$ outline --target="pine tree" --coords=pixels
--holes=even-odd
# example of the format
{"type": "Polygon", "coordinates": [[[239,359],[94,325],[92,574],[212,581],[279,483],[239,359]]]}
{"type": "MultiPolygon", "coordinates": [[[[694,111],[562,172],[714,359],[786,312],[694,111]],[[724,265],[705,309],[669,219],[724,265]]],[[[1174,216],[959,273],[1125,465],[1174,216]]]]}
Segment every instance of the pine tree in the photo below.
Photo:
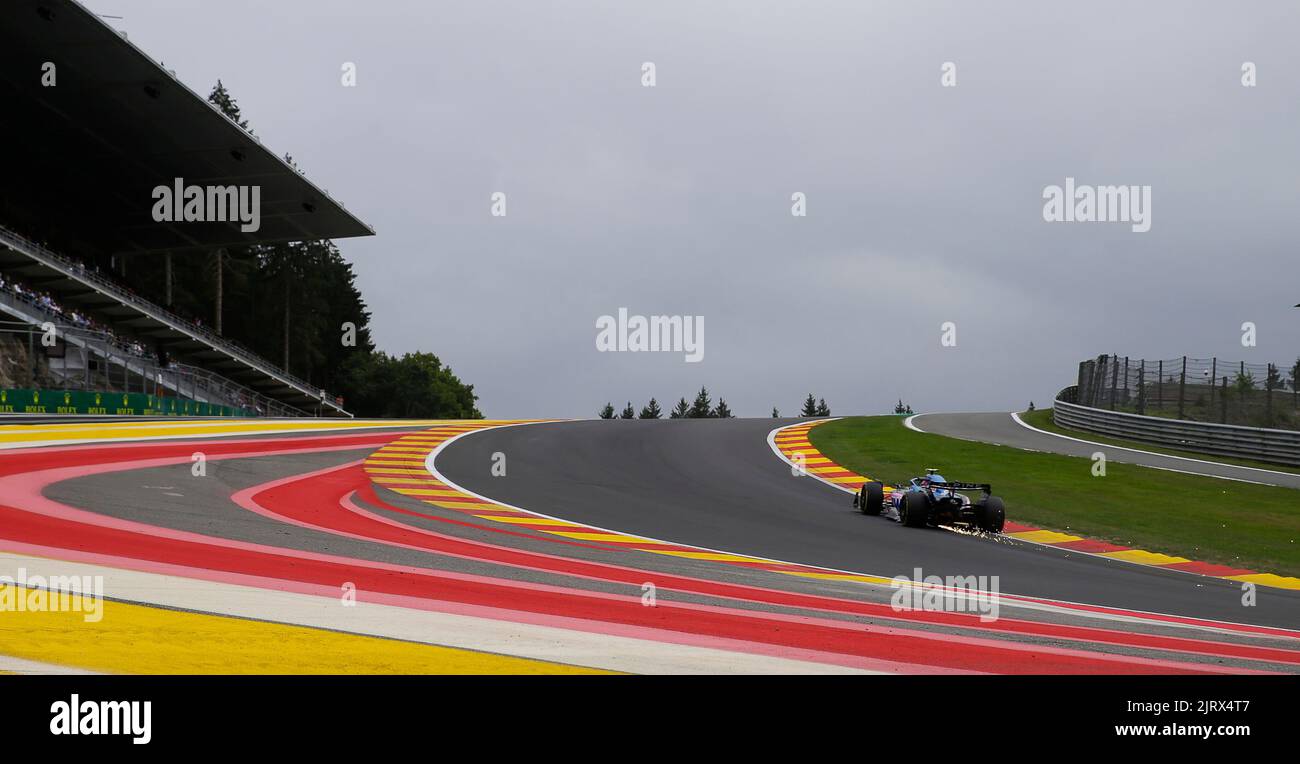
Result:
{"type": "Polygon", "coordinates": [[[1234,387],[1244,401],[1247,394],[1255,388],[1255,380],[1252,373],[1242,369],[1236,376],[1234,387]]]}
{"type": "Polygon", "coordinates": [[[631,419],[635,418],[636,414],[634,409],[632,405],[629,401],[624,409],[621,414],[621,419],[631,419]]]}
{"type": "Polygon", "coordinates": [[[894,409],[894,414],[899,415],[905,413],[905,407],[903,403],[900,398],[896,405],[894,409]]]}
{"type": "Polygon", "coordinates": [[[1276,365],[1270,363],[1267,367],[1267,374],[1265,382],[1265,390],[1273,390],[1282,389],[1284,386],[1280,371],[1276,365]]]}
{"type": "Polygon", "coordinates": [[[693,418],[709,418],[712,414],[712,407],[711,400],[706,388],[702,387],[689,411],[688,417],[693,418]]]}
{"type": "Polygon", "coordinates": [[[687,418],[690,413],[690,407],[685,398],[683,396],[670,414],[670,418],[687,418]]]}
{"type": "Polygon", "coordinates": [[[607,403],[600,411],[598,416],[602,419],[611,419],[615,418],[615,410],[611,403],[607,403]]]}
{"type": "Polygon", "coordinates": [[[772,418],[779,418],[780,415],[778,409],[775,407],[773,407],[772,412],[772,418]]]}
{"type": "Polygon", "coordinates": [[[799,416],[806,417],[813,417],[817,415],[816,401],[813,395],[809,393],[802,410],[799,416]]]}
{"type": "Polygon", "coordinates": [[[647,406],[643,407],[639,415],[640,419],[660,419],[662,416],[662,412],[655,398],[652,397],[647,406]]]}
{"type": "Polygon", "coordinates": [[[830,410],[824,399],[820,399],[816,411],[816,416],[823,417],[830,416],[830,410]]]}
{"type": "Polygon", "coordinates": [[[719,418],[734,418],[734,415],[726,404],[725,400],[720,397],[712,416],[719,418]]]}
{"type": "Polygon", "coordinates": [[[235,100],[229,93],[222,82],[219,80],[211,92],[207,100],[240,127],[252,134],[247,120],[242,118],[241,112],[235,100]]]}

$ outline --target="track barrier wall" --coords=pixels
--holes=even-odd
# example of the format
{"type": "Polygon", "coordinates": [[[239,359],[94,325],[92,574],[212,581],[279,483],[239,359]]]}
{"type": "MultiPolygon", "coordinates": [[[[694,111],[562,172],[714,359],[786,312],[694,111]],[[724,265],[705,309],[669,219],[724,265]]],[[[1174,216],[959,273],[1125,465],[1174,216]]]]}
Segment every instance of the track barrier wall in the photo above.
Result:
{"type": "Polygon", "coordinates": [[[47,415],[68,414],[146,416],[247,417],[256,415],[243,409],[201,402],[183,398],[136,393],[26,389],[2,389],[0,393],[0,414],[43,414],[47,415]]]}
{"type": "Polygon", "coordinates": [[[1054,402],[1053,417],[1055,422],[1063,427],[1124,439],[1146,442],[1186,451],[1255,460],[1292,466],[1300,466],[1300,431],[1262,428],[1156,417],[1084,406],[1070,401],[1077,398],[1077,388],[1064,389],[1054,402]]]}

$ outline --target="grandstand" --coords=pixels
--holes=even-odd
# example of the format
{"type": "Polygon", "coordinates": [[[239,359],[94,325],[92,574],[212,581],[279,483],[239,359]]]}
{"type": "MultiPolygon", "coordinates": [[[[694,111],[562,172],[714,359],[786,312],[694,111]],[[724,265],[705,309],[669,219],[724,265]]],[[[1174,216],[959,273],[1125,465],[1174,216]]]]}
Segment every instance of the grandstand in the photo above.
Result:
{"type": "Polygon", "coordinates": [[[372,235],[372,230],[248,132],[238,126],[119,33],[74,0],[6,0],[0,10],[0,139],[7,148],[0,184],[0,313],[29,327],[49,322],[58,326],[64,354],[57,363],[37,363],[34,347],[26,357],[30,381],[39,373],[67,388],[174,395],[269,414],[346,413],[344,404],[328,393],[165,304],[136,294],[117,277],[135,263],[203,256],[221,248],[372,235]],[[239,221],[159,222],[153,218],[153,189],[179,178],[207,186],[260,187],[260,228],[250,232],[239,221]]]}

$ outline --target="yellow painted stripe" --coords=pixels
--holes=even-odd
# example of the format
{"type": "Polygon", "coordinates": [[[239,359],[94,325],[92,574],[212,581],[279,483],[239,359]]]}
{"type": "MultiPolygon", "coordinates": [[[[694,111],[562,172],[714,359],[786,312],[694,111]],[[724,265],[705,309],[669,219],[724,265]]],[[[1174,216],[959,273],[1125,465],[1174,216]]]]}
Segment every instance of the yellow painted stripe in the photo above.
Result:
{"type": "Polygon", "coordinates": [[[1080,540],[1081,537],[1071,535],[1052,531],[1039,529],[1038,530],[1019,532],[1004,534],[1010,537],[1033,542],[1049,544],[1063,543],[1067,542],[1080,540]]]}
{"type": "Polygon", "coordinates": [[[416,488],[400,487],[393,487],[390,489],[397,493],[405,495],[437,497],[449,499],[460,498],[468,498],[464,494],[444,489],[416,488]]]}
{"type": "MultiPolygon", "coordinates": [[[[8,425],[0,426],[0,443],[13,443],[55,440],[108,440],[188,436],[195,437],[236,434],[253,434],[277,431],[311,432],[365,428],[379,424],[391,426],[394,422],[379,420],[333,420],[283,421],[239,420],[235,421],[204,419],[173,422],[121,422],[90,424],[8,425]]],[[[436,424],[436,419],[427,422],[413,421],[409,425],[436,424]]]]}
{"type": "Polygon", "coordinates": [[[657,553],[672,556],[700,560],[727,562],[765,562],[754,558],[745,556],[729,554],[706,552],[683,551],[679,550],[652,550],[657,553]]]}
{"type": "Polygon", "coordinates": [[[1150,565],[1164,565],[1177,563],[1188,562],[1186,558],[1171,556],[1135,549],[1103,553],[1098,556],[1131,562],[1135,562],[1150,565]]]}
{"type": "Polygon", "coordinates": [[[101,621],[86,624],[83,612],[6,612],[0,620],[0,653],[18,658],[109,673],[152,674],[578,674],[607,672],[529,659],[302,627],[105,601],[101,621]]]}
{"type": "Polygon", "coordinates": [[[557,520],[539,517],[523,516],[518,516],[508,517],[492,515],[475,515],[479,517],[514,524],[541,525],[547,525],[571,527],[584,527],[579,524],[561,520],[557,520]]]}
{"type": "Polygon", "coordinates": [[[801,577],[825,580],[852,581],[868,583],[879,583],[888,584],[892,581],[886,578],[874,576],[850,574],[830,573],[822,573],[810,571],[785,571],[787,574],[801,577]]]}
{"type": "Polygon", "coordinates": [[[1300,590],[1300,578],[1281,576],[1269,573],[1258,573],[1253,574],[1225,577],[1231,580],[1246,582],[1280,588],[1295,590],[1300,590]]]}
{"type": "Polygon", "coordinates": [[[479,510],[497,507],[493,504],[480,502],[452,501],[440,498],[426,499],[427,502],[444,508],[457,509],[479,510]]]}
{"type": "Polygon", "coordinates": [[[658,545],[666,542],[663,542],[616,533],[598,532],[548,531],[553,535],[557,535],[582,540],[600,541],[612,543],[625,543],[658,545]]]}

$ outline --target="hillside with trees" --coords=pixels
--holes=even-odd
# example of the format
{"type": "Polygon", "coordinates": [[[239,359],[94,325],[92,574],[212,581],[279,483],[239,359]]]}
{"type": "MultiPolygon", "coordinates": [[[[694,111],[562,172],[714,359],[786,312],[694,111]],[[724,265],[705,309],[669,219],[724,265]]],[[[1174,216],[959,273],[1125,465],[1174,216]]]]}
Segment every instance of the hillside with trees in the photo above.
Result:
{"type": "MultiPolygon", "coordinates": [[[[433,354],[422,351],[395,356],[377,350],[370,333],[370,311],[356,284],[356,272],[332,241],[322,240],[224,249],[204,254],[138,255],[117,276],[140,295],[197,320],[301,378],[344,399],[345,408],[360,417],[481,418],[472,385],[465,384],[433,354]]],[[[234,99],[219,80],[207,99],[243,129],[253,133],[234,99]]],[[[291,155],[284,160],[297,169],[291,155]]]]}

